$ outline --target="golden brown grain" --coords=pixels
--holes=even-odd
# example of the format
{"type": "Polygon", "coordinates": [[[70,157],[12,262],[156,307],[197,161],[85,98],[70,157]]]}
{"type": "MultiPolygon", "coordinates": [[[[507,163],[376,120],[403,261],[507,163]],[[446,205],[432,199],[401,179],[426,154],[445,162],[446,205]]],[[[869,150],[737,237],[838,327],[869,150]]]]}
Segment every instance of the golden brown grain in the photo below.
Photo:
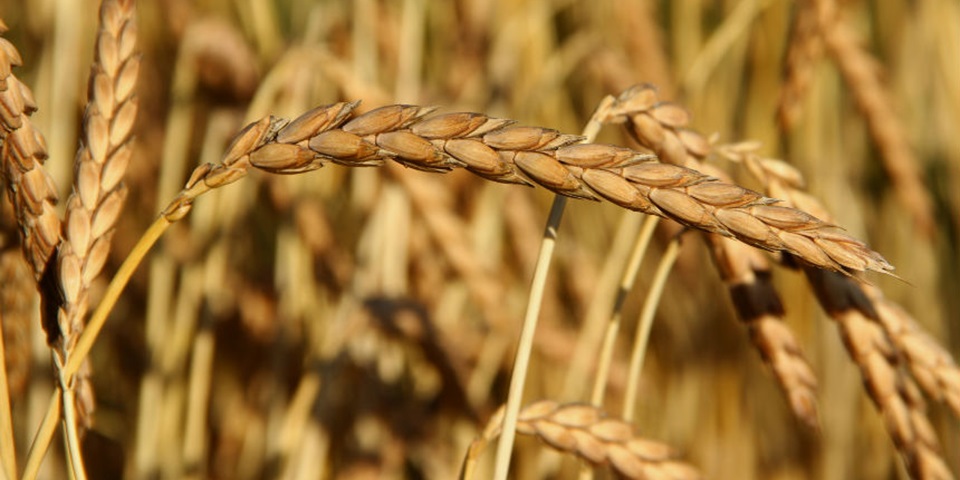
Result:
{"type": "MultiPolygon", "coordinates": [[[[608,466],[624,477],[632,479],[697,479],[702,477],[695,468],[679,460],[676,452],[668,445],[638,437],[631,423],[609,416],[601,408],[583,404],[562,404],[554,401],[546,400],[533,403],[520,410],[516,432],[536,437],[554,449],[575,455],[595,466],[608,466]]],[[[503,409],[499,409],[489,420],[480,438],[471,445],[465,466],[468,472],[485,447],[486,443],[499,436],[503,417],[503,409]]]]}
{"type": "MultiPolygon", "coordinates": [[[[891,272],[892,266],[861,242],[836,230],[833,226],[801,211],[776,205],[776,201],[685,167],[651,162],[650,157],[610,145],[572,145],[579,137],[537,127],[468,128],[463,116],[442,116],[438,121],[455,124],[448,129],[461,132],[454,138],[421,139],[430,143],[429,154],[420,149],[407,153],[390,150],[393,128],[403,132],[407,139],[417,136],[408,129],[432,110],[410,105],[390,105],[350,119],[355,104],[341,103],[328,106],[324,121],[316,124],[298,118],[292,122],[272,116],[251,124],[238,135],[219,166],[200,166],[182,193],[162,213],[172,222],[183,216],[196,196],[245,176],[250,167],[277,173],[298,173],[319,168],[328,161],[353,166],[377,165],[389,159],[420,170],[443,172],[459,166],[490,180],[515,183],[521,178],[563,195],[593,200],[599,196],[622,207],[673,219],[690,227],[730,237],[764,249],[790,253],[818,267],[838,271],[866,271],[891,272]],[[294,124],[297,132],[287,134],[284,138],[303,139],[295,143],[278,142],[277,133],[294,124]],[[446,150],[449,140],[470,141],[472,149],[446,150]],[[583,175],[592,171],[603,171],[599,176],[583,175]]],[[[489,118],[488,122],[503,126],[503,120],[489,118]]],[[[316,109],[304,115],[320,115],[316,109]]]]}

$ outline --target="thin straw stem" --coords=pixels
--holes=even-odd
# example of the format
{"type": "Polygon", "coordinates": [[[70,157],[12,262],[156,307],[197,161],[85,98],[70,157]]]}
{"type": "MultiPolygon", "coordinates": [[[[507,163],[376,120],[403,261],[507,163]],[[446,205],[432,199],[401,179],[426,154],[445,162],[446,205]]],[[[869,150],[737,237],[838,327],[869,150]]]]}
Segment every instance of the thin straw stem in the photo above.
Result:
{"type": "Polygon", "coordinates": [[[566,203],[566,197],[557,195],[554,198],[540,249],[528,300],[527,308],[514,365],[506,406],[503,428],[498,444],[495,467],[495,480],[507,480],[513,445],[516,433],[516,428],[529,361],[532,351],[534,335],[540,311],[550,265],[556,243],[557,233],[566,203]]]}
{"type": "MultiPolygon", "coordinates": [[[[4,474],[5,478],[12,479],[16,478],[16,458],[10,400],[10,394],[6,371],[6,356],[2,329],[0,329],[0,458],[2,462],[0,473],[4,474]]],[[[2,312],[0,312],[0,324],[2,324],[2,312]]]]}
{"type": "Polygon", "coordinates": [[[143,235],[120,267],[104,293],[103,297],[82,333],[73,352],[64,367],[64,375],[68,378],[74,375],[90,351],[106,320],[132,276],[150,249],[172,223],[166,218],[160,215],[143,235]]]}
{"type": "Polygon", "coordinates": [[[34,480],[37,476],[56,429],[60,417],[61,411],[60,392],[58,387],[53,393],[50,400],[48,410],[43,419],[32,443],[29,451],[22,478],[24,480],[34,480]]]}
{"type": "MultiPolygon", "coordinates": [[[[556,195],[554,199],[542,240],[528,299],[528,303],[512,374],[501,435],[498,445],[495,463],[495,480],[506,480],[508,473],[524,385],[529,364],[529,358],[532,352],[533,340],[545,290],[547,277],[556,242],[557,234],[566,204],[567,197],[556,195]]],[[[597,136],[602,125],[600,119],[605,116],[614,102],[613,96],[606,96],[600,103],[582,133],[584,142],[593,142],[597,136]]]]}
{"type": "Polygon", "coordinates": [[[598,407],[603,404],[605,390],[613,357],[613,352],[616,338],[621,324],[622,308],[627,296],[635,283],[637,274],[648,247],[654,231],[659,222],[659,217],[648,216],[645,220],[639,234],[637,235],[633,250],[622,275],[617,296],[614,303],[611,317],[608,323],[602,347],[590,403],[598,407]]]}
{"type": "Polygon", "coordinates": [[[663,255],[655,273],[647,298],[644,304],[635,337],[628,375],[628,381],[623,408],[622,418],[628,422],[633,420],[639,383],[639,378],[641,373],[654,316],[665,286],[667,278],[679,254],[680,242],[679,235],[671,241],[663,255]]]}
{"type": "Polygon", "coordinates": [[[63,407],[63,414],[64,438],[70,470],[75,480],[86,480],[86,473],[81,450],[79,436],[77,429],[77,422],[75,388],[73,388],[66,382],[71,382],[62,374],[60,378],[61,383],[60,388],[63,407]]]}

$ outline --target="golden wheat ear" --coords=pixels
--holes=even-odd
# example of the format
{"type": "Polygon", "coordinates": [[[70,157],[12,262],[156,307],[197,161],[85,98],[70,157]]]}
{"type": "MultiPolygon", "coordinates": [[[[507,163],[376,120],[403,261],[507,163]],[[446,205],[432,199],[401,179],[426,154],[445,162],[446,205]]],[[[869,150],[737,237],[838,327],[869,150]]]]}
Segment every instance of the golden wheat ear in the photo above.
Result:
{"type": "MultiPolygon", "coordinates": [[[[576,456],[596,467],[608,466],[625,478],[648,480],[692,480],[702,478],[697,469],[679,459],[678,453],[670,446],[638,436],[631,423],[611,416],[598,407],[575,403],[563,404],[553,401],[545,400],[530,404],[520,410],[517,426],[518,433],[535,437],[553,449],[576,456]]],[[[476,462],[488,443],[501,434],[504,411],[501,407],[489,420],[481,436],[472,443],[468,451],[461,474],[462,480],[472,478],[476,462]]]]}
{"type": "Polygon", "coordinates": [[[577,198],[604,199],[624,208],[669,218],[689,227],[729,237],[766,250],[787,252],[814,266],[838,272],[871,271],[890,273],[894,267],[863,243],[804,211],[778,205],[776,200],[685,167],[655,162],[653,157],[627,148],[598,144],[574,144],[581,138],[544,128],[508,126],[508,122],[478,114],[452,114],[424,117],[431,109],[409,105],[390,105],[354,117],[353,104],[341,103],[312,110],[292,121],[269,116],[248,126],[238,135],[219,165],[198,167],[180,196],[162,213],[173,221],[184,214],[196,196],[245,176],[250,167],[274,173],[296,173],[319,168],[328,161],[350,166],[368,166],[391,160],[426,171],[445,171],[460,167],[488,179],[509,183],[530,182],[559,194],[577,198]]]}

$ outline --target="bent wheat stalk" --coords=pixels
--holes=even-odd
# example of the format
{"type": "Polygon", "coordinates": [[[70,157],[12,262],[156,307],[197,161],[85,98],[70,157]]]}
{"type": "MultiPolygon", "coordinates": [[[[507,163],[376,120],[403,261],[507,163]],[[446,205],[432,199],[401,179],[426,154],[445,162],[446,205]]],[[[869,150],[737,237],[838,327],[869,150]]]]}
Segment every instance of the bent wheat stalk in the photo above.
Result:
{"type": "MultiPolygon", "coordinates": [[[[672,448],[663,444],[638,437],[629,422],[609,416],[597,406],[578,404],[562,404],[547,400],[528,405],[519,412],[517,433],[534,436],[556,450],[575,455],[595,466],[609,466],[622,476],[631,479],[666,480],[697,479],[702,477],[695,468],[678,460],[678,456],[672,448]]],[[[471,444],[464,462],[460,478],[464,480],[472,478],[476,462],[488,443],[501,434],[504,412],[502,407],[491,417],[482,435],[471,444]]]]}

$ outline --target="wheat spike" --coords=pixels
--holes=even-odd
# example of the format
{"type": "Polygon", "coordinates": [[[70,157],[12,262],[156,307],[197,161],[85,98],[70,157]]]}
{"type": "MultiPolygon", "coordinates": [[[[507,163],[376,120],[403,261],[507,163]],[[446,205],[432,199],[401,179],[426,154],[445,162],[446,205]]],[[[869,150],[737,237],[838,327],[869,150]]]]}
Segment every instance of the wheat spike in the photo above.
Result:
{"type": "MultiPolygon", "coordinates": [[[[609,416],[598,407],[584,404],[561,404],[553,401],[543,400],[529,405],[520,410],[517,427],[518,433],[536,437],[551,447],[560,451],[573,454],[595,466],[610,466],[621,475],[631,479],[663,480],[700,479],[700,474],[694,467],[679,461],[676,452],[667,445],[638,437],[631,423],[609,416]]],[[[476,460],[486,443],[499,435],[503,418],[503,407],[490,418],[481,437],[474,442],[468,454],[468,463],[476,460]]]]}
{"type": "MultiPolygon", "coordinates": [[[[886,428],[912,477],[920,479],[940,479],[953,478],[942,457],[938,440],[926,414],[926,407],[914,381],[901,366],[903,357],[923,388],[934,398],[945,402],[956,411],[957,394],[960,390],[960,374],[950,356],[937,345],[897,306],[883,297],[879,290],[849,277],[804,267],[804,271],[816,296],[826,312],[837,322],[847,350],[860,369],[868,394],[883,417],[886,428]]],[[[769,193],[785,199],[787,203],[815,213],[820,217],[829,219],[830,215],[817,199],[802,190],[804,182],[802,174],[784,162],[773,159],[763,159],[756,155],[757,144],[746,143],[719,148],[722,155],[745,164],[754,176],[762,182],[769,193]]]]}
{"type": "MultiPolygon", "coordinates": [[[[710,248],[714,263],[727,286],[739,318],[747,325],[752,343],[770,369],[789,402],[794,415],[815,431],[820,428],[816,398],[817,380],[793,333],[783,321],[784,311],[780,297],[772,284],[769,262],[761,252],[716,234],[705,234],[704,238],[710,248]]],[[[697,132],[687,129],[688,116],[684,110],[673,104],[660,102],[656,91],[651,85],[637,85],[622,92],[611,110],[610,122],[624,123],[629,133],[640,143],[658,154],[663,161],[695,169],[729,182],[729,176],[721,170],[702,161],[712,151],[712,146],[697,132]]]]}
{"type": "MultiPolygon", "coordinates": [[[[7,192],[18,219],[23,250],[37,280],[41,279],[46,271],[49,259],[60,240],[60,221],[56,212],[57,190],[52,179],[42,166],[47,157],[45,140],[40,132],[34,128],[28,116],[37,110],[31,90],[19,81],[12,72],[12,67],[20,66],[22,61],[18,51],[7,39],[0,37],[0,140],[2,144],[2,173],[6,180],[7,192]]],[[[0,34],[6,32],[7,27],[0,22],[0,34]]]]}
{"type": "Polygon", "coordinates": [[[330,161],[351,166],[374,166],[390,160],[424,171],[443,172],[459,167],[498,182],[540,185],[560,195],[596,200],[605,199],[624,208],[669,218],[691,227],[731,237],[760,248],[790,253],[816,266],[837,271],[892,271],[892,266],[863,243],[838,231],[835,227],[801,211],[777,205],[775,200],[688,168],[655,162],[653,157],[626,148],[597,144],[575,144],[580,138],[544,128],[509,126],[512,122],[475,113],[453,113],[426,118],[431,108],[408,105],[389,105],[355,117],[353,111],[356,103],[339,103],[309,111],[292,122],[271,116],[249,125],[236,137],[219,166],[205,165],[194,171],[184,191],[162,212],[172,222],[185,215],[196,196],[245,176],[250,167],[273,173],[297,173],[318,168],[330,161]]]}
{"type": "Polygon", "coordinates": [[[126,191],[121,181],[132,153],[130,138],[137,111],[137,103],[134,93],[140,60],[135,52],[136,34],[134,3],[128,0],[108,0],[101,3],[100,24],[95,47],[95,61],[90,75],[88,104],[84,116],[84,131],[75,162],[75,176],[72,194],[68,200],[64,229],[64,242],[58,254],[59,278],[64,300],[58,322],[65,352],[71,348],[88,307],[87,289],[102,269],[109,252],[112,230],[124,203],[126,191]]]}

